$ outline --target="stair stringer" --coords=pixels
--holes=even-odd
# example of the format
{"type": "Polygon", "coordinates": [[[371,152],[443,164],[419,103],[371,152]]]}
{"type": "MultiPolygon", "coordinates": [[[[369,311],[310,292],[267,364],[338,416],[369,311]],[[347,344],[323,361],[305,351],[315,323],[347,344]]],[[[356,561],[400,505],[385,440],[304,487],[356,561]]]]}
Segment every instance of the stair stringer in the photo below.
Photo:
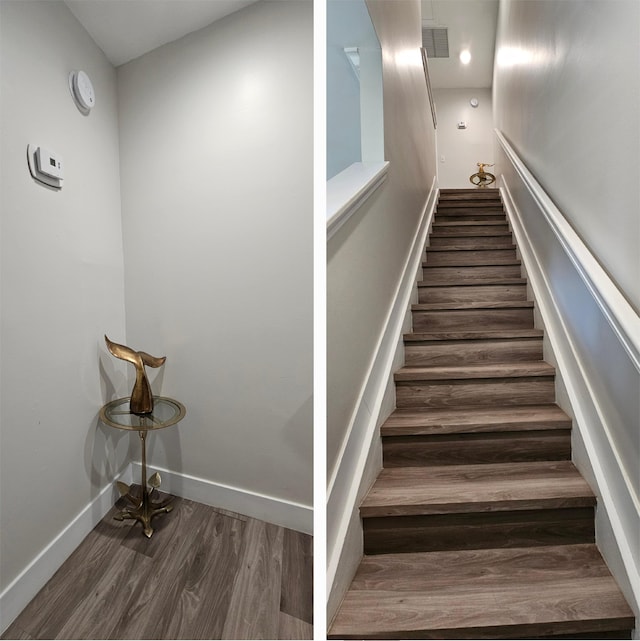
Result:
{"type": "Polygon", "coordinates": [[[536,304],[535,326],[544,330],[544,359],[556,367],[556,402],[572,419],[572,460],[599,498],[596,513],[596,542],[606,562],[637,617],[633,639],[640,639],[640,568],[634,554],[634,543],[640,531],[640,505],[631,480],[626,473],[612,436],[609,423],[614,419],[605,401],[601,399],[568,328],[559,305],[549,284],[550,277],[543,267],[544,263],[532,241],[524,224],[522,212],[518,208],[505,175],[500,176],[500,191],[509,223],[515,237],[524,273],[536,304]]]}
{"type": "Polygon", "coordinates": [[[424,253],[438,198],[439,192],[435,177],[424,206],[418,227],[384,327],[374,353],[371,365],[352,416],[346,438],[342,445],[337,464],[329,480],[327,490],[327,623],[330,625],[354,577],[357,568],[363,556],[363,532],[359,509],[360,503],[382,469],[382,443],[379,428],[395,407],[395,393],[394,372],[404,364],[404,351],[403,334],[411,330],[411,305],[417,302],[417,284],[422,274],[421,261],[424,253]]]}

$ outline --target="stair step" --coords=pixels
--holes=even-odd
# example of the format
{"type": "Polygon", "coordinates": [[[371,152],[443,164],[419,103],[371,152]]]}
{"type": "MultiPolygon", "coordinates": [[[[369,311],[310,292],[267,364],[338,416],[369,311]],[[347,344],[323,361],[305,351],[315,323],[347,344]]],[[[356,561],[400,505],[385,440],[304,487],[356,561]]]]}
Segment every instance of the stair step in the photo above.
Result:
{"type": "Polygon", "coordinates": [[[474,234],[470,233],[465,234],[453,233],[444,233],[446,234],[432,233],[430,236],[430,244],[427,249],[444,246],[456,247],[457,246],[462,248],[473,247],[513,246],[513,237],[511,232],[499,233],[474,234]]]}
{"type": "Polygon", "coordinates": [[[413,328],[415,332],[421,332],[445,330],[456,331],[473,330],[478,327],[482,327],[488,330],[495,329],[512,329],[533,327],[533,304],[529,301],[499,301],[497,302],[480,302],[417,304],[412,305],[412,316],[413,328]]]}
{"type": "Polygon", "coordinates": [[[500,285],[481,285],[443,286],[425,285],[421,281],[418,285],[418,302],[421,303],[483,301],[483,302],[516,300],[521,301],[526,300],[527,296],[526,282],[500,285]]]}
{"type": "Polygon", "coordinates": [[[396,408],[436,408],[481,407],[549,404],[555,402],[554,368],[541,361],[514,363],[440,367],[409,367],[398,370],[395,375],[396,383],[396,408]]]}
{"type": "Polygon", "coordinates": [[[428,515],[371,517],[363,519],[364,554],[385,554],[392,553],[429,552],[441,550],[479,550],[485,548],[509,548],[525,546],[543,546],[579,543],[593,543],[595,539],[594,507],[568,507],[559,509],[512,510],[489,512],[476,512],[428,515]]]}
{"type": "Polygon", "coordinates": [[[447,199],[439,200],[437,204],[437,211],[447,210],[453,208],[471,208],[486,209],[490,208],[499,210],[503,209],[503,204],[499,198],[486,198],[482,199],[447,199]]]}
{"type": "Polygon", "coordinates": [[[407,436],[383,438],[383,468],[402,467],[509,463],[539,461],[571,460],[571,430],[540,430],[514,433],[503,432],[471,434],[458,434],[443,436],[407,436]]]}
{"type": "Polygon", "coordinates": [[[471,231],[478,228],[487,227],[490,229],[498,229],[505,228],[507,231],[509,227],[505,216],[504,221],[494,221],[490,220],[484,221],[479,221],[465,220],[457,222],[438,221],[434,219],[432,227],[432,231],[439,231],[451,228],[469,229],[471,231]]]}
{"type": "Polygon", "coordinates": [[[454,302],[444,303],[440,302],[431,304],[427,303],[423,304],[412,304],[412,311],[444,311],[459,310],[463,311],[468,310],[487,310],[508,309],[531,308],[535,307],[533,301],[498,301],[492,302],[474,301],[468,302],[454,302]]]}
{"type": "Polygon", "coordinates": [[[479,330],[459,332],[414,332],[404,334],[404,343],[415,342],[445,340],[468,339],[472,340],[514,338],[541,337],[545,334],[542,330],[531,328],[521,328],[521,329],[485,330],[479,330]]]}
{"type": "Polygon", "coordinates": [[[501,255],[491,255],[477,250],[466,252],[455,251],[450,254],[445,254],[444,256],[429,252],[426,259],[422,263],[422,267],[500,267],[505,266],[510,267],[517,263],[515,259],[515,251],[511,249],[506,251],[501,255]]]}
{"type": "Polygon", "coordinates": [[[523,377],[547,377],[555,375],[555,368],[544,361],[526,361],[528,362],[498,363],[452,366],[416,367],[402,367],[394,373],[395,382],[443,380],[494,379],[514,378],[523,377]]]}
{"type": "Polygon", "coordinates": [[[457,213],[456,211],[437,214],[435,215],[437,223],[448,222],[458,224],[463,221],[476,222],[484,224],[488,221],[494,221],[503,223],[507,220],[504,212],[498,212],[470,213],[461,212],[458,209],[457,213]]]}
{"type": "Polygon", "coordinates": [[[571,430],[571,418],[560,408],[554,404],[535,406],[528,405],[522,406],[479,408],[428,409],[396,409],[381,427],[381,436],[415,436],[422,435],[431,436],[467,433],[531,431],[544,430],[571,430]]]}
{"type": "Polygon", "coordinates": [[[445,223],[439,224],[434,222],[430,238],[437,237],[447,237],[452,236],[456,237],[463,236],[500,236],[504,235],[511,236],[512,232],[510,231],[506,222],[494,221],[487,221],[485,225],[477,221],[470,221],[473,225],[460,223],[445,223]]]}
{"type": "Polygon", "coordinates": [[[520,260],[515,260],[503,265],[477,266],[430,266],[423,263],[423,284],[427,285],[442,284],[453,284],[457,285],[464,284],[496,284],[513,282],[513,279],[520,279],[520,282],[526,282],[521,277],[521,267],[520,260]]]}
{"type": "Polygon", "coordinates": [[[482,198],[490,194],[494,195],[500,193],[500,190],[496,187],[482,187],[481,189],[476,187],[466,187],[462,188],[458,187],[448,187],[445,189],[440,189],[440,196],[452,197],[459,195],[465,195],[474,198],[482,198]]]}
{"type": "Polygon", "coordinates": [[[543,337],[535,337],[499,339],[462,339],[410,341],[405,344],[405,365],[410,367],[421,366],[454,365],[494,363],[517,361],[530,361],[543,360],[543,337]]]}
{"type": "Polygon", "coordinates": [[[516,258],[515,248],[507,246],[502,248],[464,247],[450,248],[446,247],[436,248],[430,248],[426,253],[426,259],[423,263],[428,266],[450,266],[493,265],[502,263],[511,264],[516,258]]]}
{"type": "Polygon", "coordinates": [[[595,496],[584,479],[570,461],[537,462],[425,467],[408,467],[383,469],[359,508],[362,518],[373,517],[404,516],[443,514],[480,513],[510,510],[526,510],[595,507],[595,496]]]}
{"type": "Polygon", "coordinates": [[[594,544],[518,548],[367,556],[363,560],[330,630],[330,638],[469,639],[526,638],[561,634],[574,635],[629,630],[634,626],[634,616],[594,544]]]}

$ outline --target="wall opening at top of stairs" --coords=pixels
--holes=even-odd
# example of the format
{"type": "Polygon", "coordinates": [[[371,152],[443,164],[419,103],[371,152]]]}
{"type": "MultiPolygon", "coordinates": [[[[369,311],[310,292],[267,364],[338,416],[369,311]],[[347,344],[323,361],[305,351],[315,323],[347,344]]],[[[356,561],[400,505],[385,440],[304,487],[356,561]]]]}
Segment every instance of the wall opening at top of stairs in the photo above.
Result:
{"type": "Polygon", "coordinates": [[[364,0],[329,0],[327,4],[327,180],[332,178],[356,162],[379,162],[384,160],[382,75],[381,47],[364,0]]]}
{"type": "Polygon", "coordinates": [[[438,169],[438,181],[440,189],[453,188],[474,188],[469,179],[471,175],[478,171],[477,162],[494,164],[494,150],[495,138],[493,130],[492,97],[491,88],[465,88],[449,89],[442,88],[434,90],[434,99],[437,107],[438,117],[437,139],[438,169]],[[477,101],[477,106],[472,106],[471,100],[477,101]],[[460,123],[464,123],[466,128],[459,128],[460,123]]]}

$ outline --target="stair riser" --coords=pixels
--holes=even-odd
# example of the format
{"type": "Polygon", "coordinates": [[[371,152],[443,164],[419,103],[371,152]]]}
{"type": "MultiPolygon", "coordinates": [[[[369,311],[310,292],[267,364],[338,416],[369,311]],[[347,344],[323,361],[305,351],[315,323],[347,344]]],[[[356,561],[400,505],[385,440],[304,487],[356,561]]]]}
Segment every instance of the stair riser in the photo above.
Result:
{"type": "Polygon", "coordinates": [[[442,212],[435,213],[435,220],[437,223],[452,222],[468,222],[499,221],[506,224],[506,217],[503,211],[496,211],[489,210],[485,211],[471,210],[467,211],[458,209],[453,209],[442,212]]]}
{"type": "Polygon", "coordinates": [[[498,197],[500,193],[499,189],[497,187],[489,188],[477,188],[468,187],[464,188],[444,188],[440,190],[439,195],[440,198],[465,198],[472,199],[490,197],[498,197]]]}
{"type": "Polygon", "coordinates": [[[453,465],[561,460],[569,460],[571,455],[571,439],[569,430],[549,430],[551,431],[469,434],[449,435],[445,436],[389,437],[383,438],[383,464],[384,468],[408,466],[453,465]]]}
{"type": "Polygon", "coordinates": [[[533,328],[533,308],[523,308],[522,309],[462,310],[427,311],[412,311],[414,332],[455,331],[471,331],[480,328],[484,330],[515,329],[522,329],[533,328]]]}
{"type": "Polygon", "coordinates": [[[498,199],[483,199],[481,200],[441,200],[438,202],[437,209],[438,212],[445,211],[452,209],[489,209],[502,210],[502,202],[498,199]]]}
{"type": "Polygon", "coordinates": [[[444,225],[434,222],[432,232],[436,234],[441,234],[453,236],[485,236],[483,235],[493,236],[497,233],[508,233],[509,229],[507,223],[488,225],[477,224],[471,225],[444,225]]]}
{"type": "Polygon", "coordinates": [[[515,250],[510,248],[501,249],[475,248],[473,251],[470,247],[468,250],[460,251],[455,250],[447,251],[426,251],[426,263],[430,266],[471,266],[480,265],[487,266],[499,264],[502,262],[512,261],[516,259],[516,254],[515,250]]]}
{"type": "Polygon", "coordinates": [[[423,407],[428,408],[451,408],[463,406],[491,407],[496,404],[504,406],[542,404],[553,403],[555,399],[554,377],[526,377],[517,379],[475,379],[469,380],[396,383],[396,407],[401,408],[423,407]]]}
{"type": "Polygon", "coordinates": [[[556,545],[580,543],[593,543],[595,538],[593,508],[565,508],[560,509],[442,515],[378,517],[363,518],[364,538],[364,554],[419,552],[556,545]]]}
{"type": "Polygon", "coordinates": [[[493,340],[475,341],[471,340],[455,341],[433,341],[417,344],[413,342],[405,344],[405,365],[410,366],[435,366],[460,365],[543,360],[543,343],[542,338],[531,338],[533,339],[493,340]]]}
{"type": "Polygon", "coordinates": [[[439,248],[447,248],[454,249],[458,248],[479,249],[490,249],[494,248],[499,249],[504,248],[513,249],[513,237],[510,235],[489,235],[473,236],[469,235],[455,236],[434,236],[432,235],[430,239],[430,247],[439,248]]]}
{"type": "Polygon", "coordinates": [[[486,302],[509,301],[525,301],[527,297],[526,285],[517,285],[474,286],[446,287],[418,287],[419,303],[454,302],[486,302]]]}
{"type": "Polygon", "coordinates": [[[472,284],[479,279],[521,278],[521,269],[520,265],[508,265],[506,266],[480,266],[458,267],[423,267],[423,284],[429,284],[430,282],[460,284],[461,283],[467,283],[472,284]]]}

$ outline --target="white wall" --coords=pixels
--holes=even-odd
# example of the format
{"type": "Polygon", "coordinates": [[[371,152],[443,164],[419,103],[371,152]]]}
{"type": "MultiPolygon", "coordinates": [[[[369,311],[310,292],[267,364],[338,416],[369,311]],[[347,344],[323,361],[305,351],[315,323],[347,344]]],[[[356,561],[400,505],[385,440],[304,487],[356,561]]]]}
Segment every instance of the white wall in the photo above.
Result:
{"type": "MultiPolygon", "coordinates": [[[[103,333],[124,336],[125,318],[115,70],[62,2],[1,2],[1,36],[1,224],[2,325],[1,378],[1,590],[7,587],[127,464],[129,436],[99,425],[96,415],[103,403],[127,392],[123,369],[117,368],[103,346],[103,333]],[[55,191],[33,181],[26,163],[27,143],[47,146],[61,154],[67,166],[62,191],[55,191]],[[68,86],[69,71],[82,68],[90,75],[96,91],[96,106],[89,116],[83,116],[74,105],[68,86]]],[[[3,601],[3,625],[14,611],[3,601]]]]}
{"type": "MultiPolygon", "coordinates": [[[[435,137],[420,53],[421,27],[419,0],[376,0],[367,4],[382,48],[384,95],[385,158],[390,161],[388,178],[369,199],[330,239],[327,246],[327,458],[330,507],[327,516],[327,550],[330,573],[327,590],[331,590],[329,616],[335,609],[362,551],[361,531],[355,510],[357,499],[352,490],[360,481],[357,468],[366,461],[365,485],[371,468],[381,464],[380,448],[371,443],[369,424],[378,420],[373,407],[379,399],[361,396],[365,388],[377,396],[384,392],[385,385],[379,390],[368,387],[371,365],[378,356],[379,342],[388,338],[385,334],[405,275],[413,282],[414,274],[406,273],[407,262],[422,221],[435,175],[435,137]]],[[[383,405],[388,412],[393,405],[392,401],[383,405]]],[[[398,337],[392,339],[394,347],[398,337]]]]}
{"type": "MultiPolygon", "coordinates": [[[[493,131],[493,118],[491,89],[487,88],[479,89],[434,89],[433,93],[436,106],[438,122],[437,129],[438,183],[440,188],[474,188],[469,180],[470,176],[478,171],[477,162],[493,164],[494,160],[495,137],[493,131]],[[479,102],[478,107],[474,108],[470,105],[470,99],[476,97],[479,102]],[[467,123],[467,129],[458,129],[457,125],[461,120],[467,123]]],[[[488,166],[485,171],[494,172],[488,166]]]]}
{"type": "Polygon", "coordinates": [[[568,0],[549,2],[528,1],[501,2],[498,26],[497,61],[494,83],[495,122],[585,243],[638,311],[640,307],[640,182],[637,175],[640,162],[640,75],[637,68],[640,55],[640,4],[635,0],[610,1],[606,0],[568,0]]]}
{"type": "Polygon", "coordinates": [[[312,480],[312,79],[312,3],[302,0],[258,3],[118,68],[119,108],[128,344],[168,359],[152,385],[154,392],[174,397],[186,404],[187,417],[179,426],[153,435],[149,456],[151,464],[210,483],[214,489],[228,486],[248,495],[266,495],[294,508],[304,506],[307,530],[311,528],[312,480]]]}
{"type": "Polygon", "coordinates": [[[573,455],[577,466],[591,483],[600,501],[596,519],[597,542],[632,606],[639,613],[640,558],[638,545],[640,492],[637,462],[640,457],[640,426],[638,337],[640,297],[640,183],[637,176],[640,163],[640,74],[640,5],[635,0],[615,2],[593,1],[532,2],[502,0],[500,7],[494,90],[495,123],[508,143],[497,154],[503,192],[520,230],[519,246],[529,257],[528,271],[540,282],[538,300],[558,364],[574,417],[573,455]]]}

